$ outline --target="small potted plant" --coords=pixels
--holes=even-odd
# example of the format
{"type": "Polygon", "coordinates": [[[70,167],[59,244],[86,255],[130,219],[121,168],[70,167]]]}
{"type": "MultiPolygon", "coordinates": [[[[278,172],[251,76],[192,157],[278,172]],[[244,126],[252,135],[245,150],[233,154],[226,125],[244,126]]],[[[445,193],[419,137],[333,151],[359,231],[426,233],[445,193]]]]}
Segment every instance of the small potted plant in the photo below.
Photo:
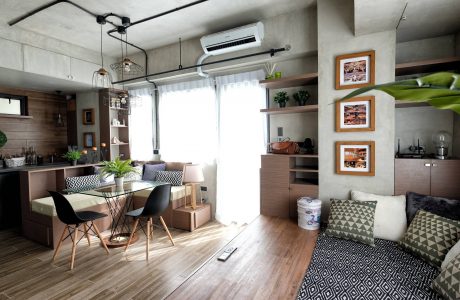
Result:
{"type": "Polygon", "coordinates": [[[274,98],[274,102],[278,103],[279,107],[282,108],[286,106],[286,102],[289,101],[289,97],[285,91],[281,91],[277,93],[276,93],[274,98]]]}
{"type": "Polygon", "coordinates": [[[81,153],[79,151],[75,150],[71,150],[69,151],[63,155],[63,158],[67,159],[73,166],[77,165],[78,158],[79,160],[81,156],[81,153]]]}
{"type": "Polygon", "coordinates": [[[101,170],[100,175],[102,177],[113,174],[115,178],[115,182],[117,187],[123,186],[124,176],[129,173],[133,172],[138,173],[137,169],[131,165],[131,160],[121,160],[120,157],[116,157],[114,161],[103,161],[101,170]]]}
{"type": "Polygon", "coordinates": [[[307,90],[301,90],[293,94],[293,97],[295,101],[298,105],[298,106],[302,106],[306,105],[306,103],[310,96],[307,90]]]}

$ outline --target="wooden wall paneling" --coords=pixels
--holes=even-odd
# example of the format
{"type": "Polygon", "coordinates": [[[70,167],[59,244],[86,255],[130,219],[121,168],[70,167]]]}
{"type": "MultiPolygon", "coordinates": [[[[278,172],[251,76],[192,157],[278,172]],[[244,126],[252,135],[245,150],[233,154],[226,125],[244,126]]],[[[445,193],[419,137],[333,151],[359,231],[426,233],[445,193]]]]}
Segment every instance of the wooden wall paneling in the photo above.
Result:
{"type": "Polygon", "coordinates": [[[67,127],[67,143],[70,145],[78,145],[77,129],[77,125],[76,104],[76,100],[77,99],[74,98],[67,100],[67,118],[63,121],[66,123],[67,127]]]}
{"type": "Polygon", "coordinates": [[[67,142],[67,127],[56,127],[55,122],[59,110],[64,117],[66,114],[66,101],[64,96],[42,92],[19,89],[0,87],[0,92],[4,93],[27,96],[28,98],[28,114],[34,117],[31,119],[23,119],[0,117],[0,129],[7,135],[8,141],[6,145],[2,148],[1,153],[6,154],[20,154],[23,147],[29,147],[34,146],[37,153],[46,156],[53,153],[62,153],[66,150],[67,142]]]}
{"type": "Polygon", "coordinates": [[[431,195],[436,196],[458,199],[460,199],[460,187],[458,178],[460,178],[460,160],[432,160],[431,173],[431,195]]]}
{"type": "Polygon", "coordinates": [[[277,155],[261,155],[261,165],[262,167],[260,171],[261,187],[261,201],[260,205],[261,209],[261,214],[269,216],[275,216],[285,218],[289,218],[289,184],[290,180],[289,167],[290,163],[289,156],[277,155]]]}
{"type": "Polygon", "coordinates": [[[107,151],[105,158],[108,159],[111,157],[111,152],[112,150],[110,136],[111,127],[110,126],[111,122],[110,117],[110,108],[104,104],[104,97],[108,97],[108,90],[101,90],[99,93],[99,115],[100,121],[99,119],[100,129],[100,139],[98,149],[100,148],[100,143],[105,143],[107,151]]]}
{"type": "Polygon", "coordinates": [[[430,193],[430,177],[431,159],[401,159],[397,158],[399,159],[395,159],[395,195],[405,195],[409,191],[427,195],[431,194],[430,193]]]}

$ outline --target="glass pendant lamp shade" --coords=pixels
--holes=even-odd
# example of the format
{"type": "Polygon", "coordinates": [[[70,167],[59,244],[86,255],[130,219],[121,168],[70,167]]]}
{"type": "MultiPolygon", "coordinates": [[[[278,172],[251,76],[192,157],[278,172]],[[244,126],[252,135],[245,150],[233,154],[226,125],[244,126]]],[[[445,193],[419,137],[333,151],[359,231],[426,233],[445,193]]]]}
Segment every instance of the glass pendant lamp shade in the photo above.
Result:
{"type": "Polygon", "coordinates": [[[93,72],[92,83],[93,88],[108,88],[112,87],[112,78],[110,73],[104,68],[104,64],[102,48],[102,25],[101,23],[100,32],[100,39],[101,45],[100,43],[101,55],[101,68],[93,72]]]}

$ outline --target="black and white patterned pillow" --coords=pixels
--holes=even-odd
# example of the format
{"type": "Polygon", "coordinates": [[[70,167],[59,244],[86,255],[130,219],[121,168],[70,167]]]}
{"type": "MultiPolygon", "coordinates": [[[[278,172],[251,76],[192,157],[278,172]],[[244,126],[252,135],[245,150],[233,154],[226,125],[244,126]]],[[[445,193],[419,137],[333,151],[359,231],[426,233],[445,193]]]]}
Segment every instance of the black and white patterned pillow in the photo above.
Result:
{"type": "Polygon", "coordinates": [[[79,190],[87,188],[89,189],[99,185],[100,183],[100,179],[98,175],[87,175],[89,176],[68,177],[65,179],[66,189],[77,190],[79,190]]]}
{"type": "Polygon", "coordinates": [[[156,181],[163,182],[171,183],[172,186],[178,186],[182,185],[182,177],[183,171],[158,171],[156,175],[156,181]]]}

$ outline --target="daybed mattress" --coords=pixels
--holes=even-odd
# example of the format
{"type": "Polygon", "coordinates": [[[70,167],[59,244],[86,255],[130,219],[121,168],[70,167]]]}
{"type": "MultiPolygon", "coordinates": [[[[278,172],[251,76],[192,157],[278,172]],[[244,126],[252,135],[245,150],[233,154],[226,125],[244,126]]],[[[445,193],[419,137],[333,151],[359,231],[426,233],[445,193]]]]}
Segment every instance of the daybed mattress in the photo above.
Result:
{"type": "Polygon", "coordinates": [[[437,269],[398,248],[397,243],[385,240],[375,239],[376,248],[361,243],[330,237],[323,233],[319,236],[313,255],[311,263],[299,290],[298,299],[426,299],[442,299],[431,288],[431,283],[439,273],[437,269]]]}
{"type": "MultiPolygon", "coordinates": [[[[172,186],[171,189],[171,196],[170,201],[174,201],[184,197],[186,196],[190,196],[191,194],[191,187],[182,185],[183,186],[172,186]]],[[[153,189],[154,188],[149,188],[151,189],[147,189],[139,191],[134,193],[134,196],[139,197],[143,197],[148,198],[148,197],[153,189]]]]}

